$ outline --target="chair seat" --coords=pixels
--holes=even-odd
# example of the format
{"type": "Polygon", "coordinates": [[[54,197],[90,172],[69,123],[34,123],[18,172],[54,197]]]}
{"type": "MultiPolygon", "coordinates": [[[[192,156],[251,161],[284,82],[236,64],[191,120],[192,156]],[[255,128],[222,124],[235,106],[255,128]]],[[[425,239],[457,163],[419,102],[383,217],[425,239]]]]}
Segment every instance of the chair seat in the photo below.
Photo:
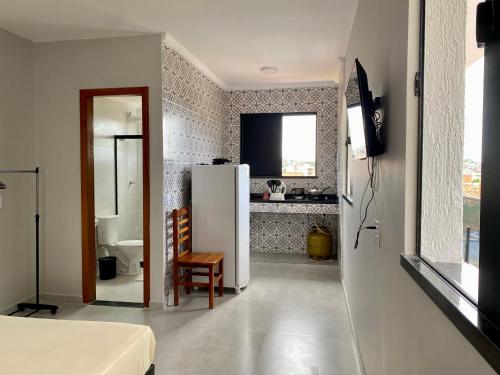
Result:
{"type": "Polygon", "coordinates": [[[216,252],[212,253],[190,253],[182,256],[178,258],[177,263],[180,266],[198,266],[200,267],[214,265],[220,263],[224,256],[224,253],[216,252]]]}
{"type": "Polygon", "coordinates": [[[172,210],[173,242],[173,269],[174,305],[178,306],[179,300],[180,287],[184,286],[187,294],[190,294],[192,287],[208,287],[209,293],[209,309],[213,309],[214,305],[214,296],[215,282],[218,282],[218,288],[219,296],[222,297],[224,291],[223,272],[224,264],[224,253],[220,252],[192,253],[191,224],[191,211],[189,206],[179,209],[172,210]],[[200,282],[197,277],[194,281],[192,276],[196,277],[200,276],[208,278],[208,282],[200,282]]]}

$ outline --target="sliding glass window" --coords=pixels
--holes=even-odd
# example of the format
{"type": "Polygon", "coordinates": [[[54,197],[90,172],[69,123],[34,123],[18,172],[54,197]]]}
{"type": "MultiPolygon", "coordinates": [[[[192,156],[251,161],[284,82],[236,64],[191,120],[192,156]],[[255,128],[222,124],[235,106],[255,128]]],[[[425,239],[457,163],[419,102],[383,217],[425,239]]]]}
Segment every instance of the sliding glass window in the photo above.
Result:
{"type": "Polygon", "coordinates": [[[423,92],[422,169],[420,255],[472,300],[477,303],[478,294],[481,191],[482,127],[484,58],[482,49],[478,48],[475,39],[475,12],[478,0],[444,2],[440,0],[426,0],[425,19],[424,71],[425,83],[423,92]],[[454,14],[451,18],[446,14],[454,14]]]}
{"type": "MultiPolygon", "coordinates": [[[[498,249],[498,216],[500,212],[500,180],[498,169],[500,162],[500,108],[500,45],[499,20],[493,20],[497,35],[490,34],[491,42],[484,48],[479,48],[476,39],[476,16],[479,0],[448,1],[436,0],[425,0],[422,22],[420,87],[419,202],[417,246],[420,258],[472,303],[494,323],[500,327],[500,300],[497,289],[500,284],[500,257],[498,249]]],[[[499,2],[489,0],[487,4],[499,7],[499,2]]]]}

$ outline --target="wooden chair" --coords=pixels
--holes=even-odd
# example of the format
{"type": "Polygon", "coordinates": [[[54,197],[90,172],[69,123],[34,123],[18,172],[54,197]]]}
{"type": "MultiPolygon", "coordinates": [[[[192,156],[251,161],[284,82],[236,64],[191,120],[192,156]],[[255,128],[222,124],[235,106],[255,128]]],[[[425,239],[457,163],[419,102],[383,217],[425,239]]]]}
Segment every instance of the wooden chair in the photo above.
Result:
{"type": "Polygon", "coordinates": [[[201,253],[196,253],[192,252],[191,226],[191,215],[189,206],[178,210],[173,209],[173,250],[174,254],[173,265],[174,289],[174,303],[177,307],[179,303],[179,286],[185,286],[187,295],[191,293],[191,287],[195,286],[200,287],[208,287],[209,291],[209,308],[213,310],[214,302],[214,281],[218,280],[218,288],[219,296],[223,297],[223,258],[224,254],[219,252],[201,253]],[[192,276],[205,276],[209,278],[208,283],[202,282],[192,282],[192,276]],[[194,269],[207,268],[208,272],[194,271],[194,269]],[[218,272],[215,274],[215,269],[218,265],[218,272]]]}

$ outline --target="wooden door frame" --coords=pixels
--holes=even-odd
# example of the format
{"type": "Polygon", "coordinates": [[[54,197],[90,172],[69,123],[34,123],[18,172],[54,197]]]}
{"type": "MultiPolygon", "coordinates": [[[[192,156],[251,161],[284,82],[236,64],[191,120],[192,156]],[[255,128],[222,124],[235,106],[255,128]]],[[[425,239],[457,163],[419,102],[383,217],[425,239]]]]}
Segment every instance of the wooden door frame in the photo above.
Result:
{"type": "Polygon", "coordinates": [[[141,96],[142,101],[143,171],[143,237],[144,241],[143,254],[144,277],[143,288],[143,295],[144,307],[149,307],[150,297],[150,175],[149,152],[149,92],[148,87],[125,87],[121,88],[80,89],[80,133],[81,179],[82,259],[82,294],[84,303],[90,303],[96,299],[96,260],[94,189],[93,104],[93,98],[100,96],[111,96],[130,95],[141,96]]]}

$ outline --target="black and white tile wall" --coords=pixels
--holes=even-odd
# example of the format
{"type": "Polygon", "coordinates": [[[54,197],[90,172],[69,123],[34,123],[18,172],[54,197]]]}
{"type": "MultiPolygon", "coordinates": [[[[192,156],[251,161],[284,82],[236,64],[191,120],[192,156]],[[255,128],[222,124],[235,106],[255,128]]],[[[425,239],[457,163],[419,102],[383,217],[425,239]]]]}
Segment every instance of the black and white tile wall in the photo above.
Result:
{"type": "Polygon", "coordinates": [[[347,84],[346,90],[345,92],[346,102],[347,106],[360,103],[360,96],[357,79],[350,79],[347,84]]]}
{"type": "MultiPolygon", "coordinates": [[[[329,193],[337,193],[337,125],[338,91],[337,87],[316,87],[308,88],[236,91],[227,92],[226,109],[225,153],[232,161],[238,163],[240,152],[240,113],[270,113],[317,112],[317,179],[300,179],[288,178],[284,179],[289,189],[295,187],[302,187],[309,189],[316,187],[322,189],[330,186],[329,193]]],[[[307,254],[307,235],[317,218],[328,227],[332,233],[332,248],[335,255],[337,215],[320,217],[316,215],[302,214],[287,214],[251,213],[251,253],[307,254]]],[[[261,193],[267,188],[266,179],[253,178],[251,182],[251,192],[256,193],[261,193]]]]}
{"type": "MultiPolygon", "coordinates": [[[[164,305],[173,305],[172,256],[172,230],[171,211],[189,203],[190,187],[190,167],[196,163],[207,162],[216,157],[227,157],[235,163],[239,163],[239,123],[240,113],[274,112],[317,112],[317,157],[318,178],[313,180],[287,179],[288,187],[323,188],[330,186],[336,193],[337,163],[337,111],[338,91],[336,87],[331,87],[225,92],[167,44],[162,47],[162,94],[164,138],[163,189],[164,233],[164,305]]],[[[336,242],[335,237],[337,222],[337,215],[253,213],[251,217],[251,253],[305,254],[307,234],[316,220],[328,226],[333,235],[333,246],[336,242]]],[[[252,179],[251,188],[254,193],[263,191],[266,179],[252,179]]]]}
{"type": "Polygon", "coordinates": [[[307,235],[314,226],[316,222],[321,226],[326,226],[332,235],[332,255],[336,255],[337,231],[337,215],[295,214],[269,213],[251,212],[251,218],[250,245],[252,254],[266,254],[283,255],[288,254],[292,255],[307,254],[307,235]]]}
{"type": "Polygon", "coordinates": [[[206,77],[183,57],[164,43],[162,47],[162,94],[164,138],[163,187],[164,233],[164,301],[166,305],[173,305],[172,260],[173,256],[172,241],[172,226],[171,213],[173,209],[183,207],[189,203],[190,177],[190,169],[193,164],[204,162],[210,162],[213,158],[223,156],[225,97],[224,91],[206,77]]]}
{"type": "MultiPolygon", "coordinates": [[[[316,87],[312,88],[280,89],[265,90],[231,91],[226,93],[226,114],[225,155],[235,163],[239,163],[240,147],[240,113],[266,113],[317,112],[317,179],[298,179],[288,178],[284,180],[288,187],[322,188],[331,187],[330,193],[335,193],[337,188],[337,121],[338,91],[337,87],[316,87]]],[[[266,187],[266,179],[251,179],[251,190],[255,193],[262,193],[266,187]]]]}

